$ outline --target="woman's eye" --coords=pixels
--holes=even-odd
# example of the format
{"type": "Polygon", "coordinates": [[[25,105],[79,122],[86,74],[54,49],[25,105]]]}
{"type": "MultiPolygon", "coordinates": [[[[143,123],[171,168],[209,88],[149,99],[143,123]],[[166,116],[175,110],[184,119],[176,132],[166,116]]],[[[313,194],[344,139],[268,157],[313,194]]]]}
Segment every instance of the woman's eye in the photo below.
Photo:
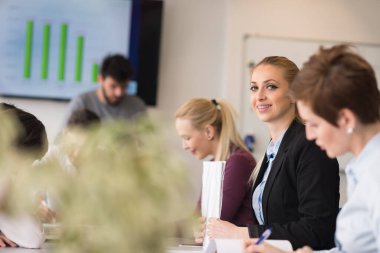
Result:
{"type": "Polygon", "coordinates": [[[273,90],[277,89],[277,86],[272,84],[270,84],[266,87],[268,88],[266,89],[273,90]]]}
{"type": "Polygon", "coordinates": [[[253,92],[257,91],[258,87],[257,89],[257,86],[252,86],[251,85],[250,90],[253,92]]]}

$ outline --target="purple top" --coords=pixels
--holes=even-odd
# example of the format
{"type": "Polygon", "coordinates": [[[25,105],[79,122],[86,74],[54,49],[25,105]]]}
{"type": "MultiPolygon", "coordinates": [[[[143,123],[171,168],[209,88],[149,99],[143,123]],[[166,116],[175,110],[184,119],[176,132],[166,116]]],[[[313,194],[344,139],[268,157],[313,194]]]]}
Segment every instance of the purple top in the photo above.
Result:
{"type": "MultiPolygon", "coordinates": [[[[249,183],[250,176],[255,167],[256,163],[251,153],[240,148],[236,148],[227,160],[225,170],[223,185],[223,195],[221,215],[221,219],[232,223],[238,226],[245,226],[248,224],[253,222],[253,214],[251,200],[251,186],[249,183]]],[[[198,210],[200,210],[201,196],[198,202],[198,210]]]]}

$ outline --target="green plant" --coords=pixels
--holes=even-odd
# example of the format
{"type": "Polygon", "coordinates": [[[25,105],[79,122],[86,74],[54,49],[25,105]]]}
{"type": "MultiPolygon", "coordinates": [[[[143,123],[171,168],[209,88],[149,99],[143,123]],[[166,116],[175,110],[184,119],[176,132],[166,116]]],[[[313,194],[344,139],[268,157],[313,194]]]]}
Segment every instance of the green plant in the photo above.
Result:
{"type": "Polygon", "coordinates": [[[17,187],[13,188],[12,198],[16,201],[9,201],[10,206],[20,208],[17,203],[27,203],[31,195],[26,193],[36,189],[40,191],[48,191],[57,199],[60,204],[61,237],[52,250],[56,252],[142,252],[165,252],[165,239],[174,235],[176,218],[191,210],[186,203],[186,198],[189,182],[183,166],[167,146],[160,129],[150,121],[144,120],[127,126],[124,122],[116,122],[105,124],[100,127],[87,132],[75,131],[71,138],[67,138],[64,146],[67,153],[74,149],[80,149],[76,157],[77,172],[73,175],[65,174],[56,162],[52,161],[41,166],[30,169],[18,169],[17,187]]]}

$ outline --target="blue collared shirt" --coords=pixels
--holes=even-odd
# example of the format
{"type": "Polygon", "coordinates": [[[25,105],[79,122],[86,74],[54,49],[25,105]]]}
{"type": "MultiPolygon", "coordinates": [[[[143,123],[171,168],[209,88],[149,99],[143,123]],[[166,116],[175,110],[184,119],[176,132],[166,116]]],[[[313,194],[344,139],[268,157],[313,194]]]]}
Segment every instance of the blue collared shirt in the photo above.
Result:
{"type": "Polygon", "coordinates": [[[281,134],[280,138],[276,141],[275,142],[271,141],[267,149],[266,154],[268,160],[268,164],[262,180],[255,190],[252,197],[252,205],[257,219],[259,224],[262,225],[264,224],[264,217],[262,207],[262,198],[266,182],[272,167],[272,164],[276,156],[282,140],[284,135],[286,131],[285,132],[281,134]]]}
{"type": "Polygon", "coordinates": [[[380,133],[379,133],[369,141],[357,158],[352,159],[346,168],[347,184],[347,196],[348,200],[340,212],[337,219],[336,238],[337,247],[329,251],[320,251],[322,252],[371,253],[380,252],[380,133]]]}

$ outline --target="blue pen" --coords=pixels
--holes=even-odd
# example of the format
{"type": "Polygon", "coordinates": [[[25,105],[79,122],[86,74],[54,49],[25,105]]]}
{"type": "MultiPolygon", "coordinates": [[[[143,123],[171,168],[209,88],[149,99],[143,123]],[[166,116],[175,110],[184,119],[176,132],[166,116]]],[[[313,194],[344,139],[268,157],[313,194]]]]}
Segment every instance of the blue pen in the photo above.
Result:
{"type": "Polygon", "coordinates": [[[271,235],[272,229],[271,227],[270,227],[266,229],[262,234],[258,240],[257,239],[256,245],[258,245],[262,243],[271,235]]]}

